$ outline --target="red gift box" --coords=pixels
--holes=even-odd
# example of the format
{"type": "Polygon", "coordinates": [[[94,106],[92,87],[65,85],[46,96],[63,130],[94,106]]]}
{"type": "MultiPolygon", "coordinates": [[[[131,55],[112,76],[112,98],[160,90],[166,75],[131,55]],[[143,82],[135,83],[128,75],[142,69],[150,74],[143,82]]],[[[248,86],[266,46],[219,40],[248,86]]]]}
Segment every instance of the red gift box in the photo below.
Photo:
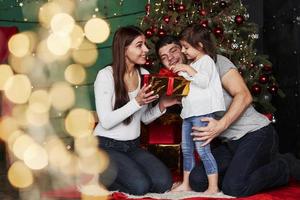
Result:
{"type": "Polygon", "coordinates": [[[178,76],[169,70],[165,68],[162,68],[158,74],[148,74],[144,75],[143,80],[143,84],[145,85],[151,84],[152,86],[151,90],[153,90],[155,95],[156,94],[170,96],[185,96],[188,94],[189,90],[189,83],[191,83],[184,78],[179,76],[178,76]]]}

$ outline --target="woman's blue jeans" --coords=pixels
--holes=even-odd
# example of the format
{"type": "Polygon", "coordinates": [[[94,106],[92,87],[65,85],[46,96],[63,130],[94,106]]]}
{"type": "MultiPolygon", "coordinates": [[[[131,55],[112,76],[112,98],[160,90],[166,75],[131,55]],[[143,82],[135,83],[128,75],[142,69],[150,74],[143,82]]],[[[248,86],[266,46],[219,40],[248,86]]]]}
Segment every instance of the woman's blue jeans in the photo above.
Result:
{"type": "Polygon", "coordinates": [[[209,115],[196,116],[190,117],[183,120],[182,129],[182,143],[181,145],[183,157],[183,170],[185,171],[189,171],[189,172],[194,168],[195,164],[195,159],[194,150],[196,149],[197,152],[200,157],[200,158],[204,165],[205,170],[207,175],[212,174],[216,174],[218,171],[216,162],[211,152],[210,148],[210,144],[204,146],[200,146],[205,142],[201,141],[193,141],[193,138],[191,134],[192,132],[192,127],[195,126],[200,127],[207,126],[207,122],[202,122],[201,119],[203,117],[213,117],[213,114],[207,114],[209,115]]]}
{"type": "Polygon", "coordinates": [[[142,195],[149,192],[162,193],[170,189],[172,185],[172,177],[170,172],[166,166],[158,159],[147,151],[139,147],[139,138],[134,140],[126,141],[119,141],[104,137],[98,137],[99,143],[99,147],[107,152],[109,156],[110,160],[110,164],[106,170],[101,175],[100,173],[99,181],[103,184],[110,190],[116,190],[127,193],[137,195],[142,195]]]}

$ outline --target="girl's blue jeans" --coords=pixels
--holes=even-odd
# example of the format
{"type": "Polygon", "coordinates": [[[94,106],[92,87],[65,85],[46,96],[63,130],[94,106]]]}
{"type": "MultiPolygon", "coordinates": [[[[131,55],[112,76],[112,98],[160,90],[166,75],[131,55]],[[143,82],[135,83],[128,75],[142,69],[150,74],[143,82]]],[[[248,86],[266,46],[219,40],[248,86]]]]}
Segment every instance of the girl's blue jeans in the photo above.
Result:
{"type": "Polygon", "coordinates": [[[212,174],[216,174],[218,171],[216,162],[211,152],[210,148],[210,144],[208,144],[202,147],[201,145],[205,142],[203,141],[193,141],[193,138],[191,134],[192,132],[192,127],[195,126],[200,127],[207,126],[207,122],[202,122],[200,119],[203,117],[213,117],[213,114],[206,114],[208,115],[196,116],[190,117],[183,120],[182,129],[182,145],[181,143],[183,158],[183,170],[185,171],[189,171],[189,172],[194,168],[195,164],[195,159],[194,150],[196,149],[197,152],[200,157],[201,161],[202,161],[207,175],[212,174]]]}

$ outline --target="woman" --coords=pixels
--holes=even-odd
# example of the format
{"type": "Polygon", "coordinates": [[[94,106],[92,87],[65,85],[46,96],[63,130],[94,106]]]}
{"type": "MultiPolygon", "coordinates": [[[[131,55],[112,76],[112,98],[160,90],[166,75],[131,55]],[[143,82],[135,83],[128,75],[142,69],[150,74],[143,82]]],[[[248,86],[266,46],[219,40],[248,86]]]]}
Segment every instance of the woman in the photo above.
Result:
{"type": "Polygon", "coordinates": [[[111,164],[106,171],[100,177],[100,181],[106,185],[111,190],[117,190],[136,195],[141,195],[150,192],[162,193],[170,189],[172,184],[171,174],[165,165],[147,151],[139,148],[140,122],[150,123],[165,112],[166,107],[173,105],[179,102],[174,98],[161,98],[158,103],[153,107],[148,106],[148,104],[158,99],[158,95],[153,95],[153,91],[149,91],[151,85],[141,87],[141,74],[148,72],[139,66],[145,63],[148,50],[145,44],[146,39],[142,31],[136,27],[132,26],[127,26],[117,30],[113,39],[113,61],[112,65],[100,70],[94,84],[96,109],[100,121],[95,130],[95,134],[99,140],[99,147],[105,150],[109,155],[111,164]]]}

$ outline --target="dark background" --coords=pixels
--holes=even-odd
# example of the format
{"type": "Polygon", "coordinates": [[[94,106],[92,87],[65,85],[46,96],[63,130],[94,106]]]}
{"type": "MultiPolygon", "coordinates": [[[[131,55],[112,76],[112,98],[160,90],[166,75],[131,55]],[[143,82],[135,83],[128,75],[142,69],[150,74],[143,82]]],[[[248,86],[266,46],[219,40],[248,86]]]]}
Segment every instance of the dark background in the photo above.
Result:
{"type": "Polygon", "coordinates": [[[300,117],[298,116],[300,107],[300,101],[299,97],[300,93],[300,38],[300,33],[299,29],[300,25],[300,0],[243,0],[243,3],[247,6],[250,16],[250,20],[258,24],[260,38],[257,43],[258,52],[268,55],[270,60],[273,64],[273,71],[281,89],[282,89],[286,96],[285,98],[275,97],[272,100],[277,110],[275,114],[275,118],[276,122],[274,124],[278,133],[280,141],[280,152],[293,152],[300,158],[300,117]]]}

